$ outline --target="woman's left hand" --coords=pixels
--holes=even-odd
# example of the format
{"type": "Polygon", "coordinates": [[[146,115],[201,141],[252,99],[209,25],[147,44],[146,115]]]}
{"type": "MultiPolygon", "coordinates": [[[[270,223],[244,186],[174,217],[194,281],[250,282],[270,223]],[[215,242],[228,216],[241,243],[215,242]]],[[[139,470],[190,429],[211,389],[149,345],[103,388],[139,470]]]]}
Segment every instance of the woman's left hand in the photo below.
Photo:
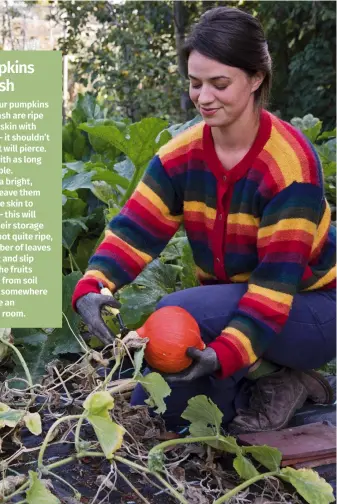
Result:
{"type": "Polygon", "coordinates": [[[189,382],[197,379],[203,376],[211,375],[220,369],[221,366],[216,353],[212,348],[206,348],[202,351],[190,346],[186,352],[187,356],[193,359],[193,363],[185,370],[179,373],[167,374],[162,373],[162,377],[170,383],[177,382],[189,382]]]}

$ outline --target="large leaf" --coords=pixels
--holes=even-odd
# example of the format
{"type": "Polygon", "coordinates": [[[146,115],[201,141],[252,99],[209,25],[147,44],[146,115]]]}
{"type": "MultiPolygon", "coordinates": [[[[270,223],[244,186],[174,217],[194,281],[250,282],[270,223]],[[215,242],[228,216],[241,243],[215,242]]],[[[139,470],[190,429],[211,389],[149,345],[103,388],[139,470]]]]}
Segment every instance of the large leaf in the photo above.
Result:
{"type": "Polygon", "coordinates": [[[114,400],[110,393],[106,391],[99,391],[101,392],[96,392],[89,395],[83,403],[83,407],[87,410],[88,414],[93,415],[97,415],[106,418],[110,418],[109,414],[109,410],[113,409],[114,405],[114,400]]]}
{"type": "Polygon", "coordinates": [[[91,183],[92,176],[96,174],[95,170],[94,171],[86,172],[76,174],[63,179],[62,184],[62,189],[64,190],[75,191],[81,188],[85,188],[90,189],[92,188],[92,181],[91,183]]]}
{"type": "Polygon", "coordinates": [[[284,467],[280,473],[280,477],[293,485],[299,494],[310,504],[329,504],[336,501],[333,493],[333,487],[329,484],[314,471],[311,469],[300,469],[296,470],[290,467],[284,467]]]}
{"type": "Polygon", "coordinates": [[[235,458],[233,462],[233,466],[239,475],[241,479],[248,480],[254,477],[259,475],[259,473],[254,466],[251,461],[239,453],[236,458],[235,458]]]}
{"type": "Polygon", "coordinates": [[[152,408],[156,408],[154,411],[159,414],[165,413],[166,409],[166,405],[163,399],[171,394],[171,389],[167,383],[159,373],[153,372],[142,377],[138,377],[137,380],[143,387],[150,396],[145,402],[152,408]]]}
{"type": "Polygon", "coordinates": [[[91,393],[83,404],[83,406],[87,412],[87,418],[93,427],[100,444],[105,455],[109,459],[112,457],[113,453],[121,447],[123,440],[125,429],[121,426],[112,421],[109,412],[114,406],[114,400],[110,394],[105,391],[91,393]]]}
{"type": "Polygon", "coordinates": [[[114,452],[121,448],[125,431],[123,427],[114,422],[109,418],[105,418],[101,416],[97,415],[88,415],[87,419],[93,427],[98,440],[107,459],[111,459],[114,452]]]}
{"type": "Polygon", "coordinates": [[[126,154],[137,168],[143,168],[155,154],[161,145],[167,143],[169,136],[164,136],[158,138],[159,133],[162,132],[167,125],[167,122],[158,118],[146,118],[138,122],[130,125],[126,131],[122,132],[113,124],[108,126],[102,125],[81,124],[79,127],[91,135],[96,136],[104,140],[113,145],[126,154]]]}
{"type": "Polygon", "coordinates": [[[28,504],[61,504],[60,500],[50,492],[38,477],[37,472],[29,471],[30,486],[26,493],[26,500],[28,504]]]}
{"type": "Polygon", "coordinates": [[[140,350],[136,351],[134,355],[134,363],[135,365],[133,378],[136,379],[140,374],[144,358],[145,346],[143,346],[140,350]]]}
{"type": "Polygon", "coordinates": [[[125,321],[126,325],[133,329],[138,327],[143,324],[147,317],[154,311],[157,304],[161,298],[167,294],[174,292],[176,288],[177,269],[172,265],[163,263],[157,259],[149,264],[133,283],[120,291],[121,313],[125,321]]]}
{"type": "Polygon", "coordinates": [[[279,470],[282,458],[282,453],[276,448],[265,445],[261,446],[254,446],[242,447],[242,452],[251,454],[254,458],[256,460],[271,471],[279,470]]]}
{"type": "Polygon", "coordinates": [[[219,409],[214,403],[213,401],[204,395],[199,395],[189,399],[187,408],[184,411],[181,416],[185,419],[191,422],[191,426],[195,423],[199,424],[203,424],[206,429],[208,433],[210,427],[214,435],[218,435],[220,433],[220,429],[223,416],[222,412],[219,409]]]}

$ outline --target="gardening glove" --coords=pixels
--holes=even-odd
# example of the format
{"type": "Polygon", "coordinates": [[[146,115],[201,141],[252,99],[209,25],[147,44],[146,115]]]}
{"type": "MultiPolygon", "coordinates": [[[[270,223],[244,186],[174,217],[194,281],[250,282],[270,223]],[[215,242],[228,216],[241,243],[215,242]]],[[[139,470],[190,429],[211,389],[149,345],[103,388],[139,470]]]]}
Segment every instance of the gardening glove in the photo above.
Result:
{"type": "Polygon", "coordinates": [[[207,347],[203,350],[199,350],[194,347],[189,347],[186,352],[186,355],[194,361],[187,369],[179,373],[166,374],[162,374],[165,380],[166,380],[170,383],[179,382],[189,382],[197,379],[203,376],[213,374],[220,369],[221,366],[216,353],[213,349],[207,347]]]}
{"type": "Polygon", "coordinates": [[[104,295],[96,293],[89,293],[77,299],[76,305],[76,309],[79,314],[87,326],[89,331],[96,336],[106,345],[111,344],[115,338],[115,334],[107,327],[102,318],[101,313],[102,307],[106,305],[119,309],[121,305],[118,301],[115,300],[113,296],[104,295]]]}

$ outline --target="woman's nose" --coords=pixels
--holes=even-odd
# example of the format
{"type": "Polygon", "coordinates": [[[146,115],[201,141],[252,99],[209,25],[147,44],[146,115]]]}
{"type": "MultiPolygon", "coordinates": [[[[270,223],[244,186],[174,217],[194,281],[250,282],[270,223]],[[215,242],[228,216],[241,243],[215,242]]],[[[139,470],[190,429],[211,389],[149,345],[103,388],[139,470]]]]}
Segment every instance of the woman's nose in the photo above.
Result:
{"type": "Polygon", "coordinates": [[[203,86],[200,91],[198,99],[199,104],[202,105],[208,104],[213,102],[214,98],[213,94],[209,88],[203,86]]]}

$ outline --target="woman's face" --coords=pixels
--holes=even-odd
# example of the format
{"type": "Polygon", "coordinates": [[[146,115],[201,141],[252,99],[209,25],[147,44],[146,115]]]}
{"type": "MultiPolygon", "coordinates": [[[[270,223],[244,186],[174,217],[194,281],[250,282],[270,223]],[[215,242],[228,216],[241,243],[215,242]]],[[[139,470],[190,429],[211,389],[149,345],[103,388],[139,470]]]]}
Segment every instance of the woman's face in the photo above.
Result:
{"type": "Polygon", "coordinates": [[[188,71],[190,82],[189,93],[191,99],[207,124],[214,127],[220,127],[227,126],[234,123],[245,111],[249,110],[253,111],[254,101],[254,92],[263,81],[263,76],[259,71],[255,76],[251,77],[241,69],[223,64],[204,56],[196,51],[192,51],[188,60],[188,71]]]}

